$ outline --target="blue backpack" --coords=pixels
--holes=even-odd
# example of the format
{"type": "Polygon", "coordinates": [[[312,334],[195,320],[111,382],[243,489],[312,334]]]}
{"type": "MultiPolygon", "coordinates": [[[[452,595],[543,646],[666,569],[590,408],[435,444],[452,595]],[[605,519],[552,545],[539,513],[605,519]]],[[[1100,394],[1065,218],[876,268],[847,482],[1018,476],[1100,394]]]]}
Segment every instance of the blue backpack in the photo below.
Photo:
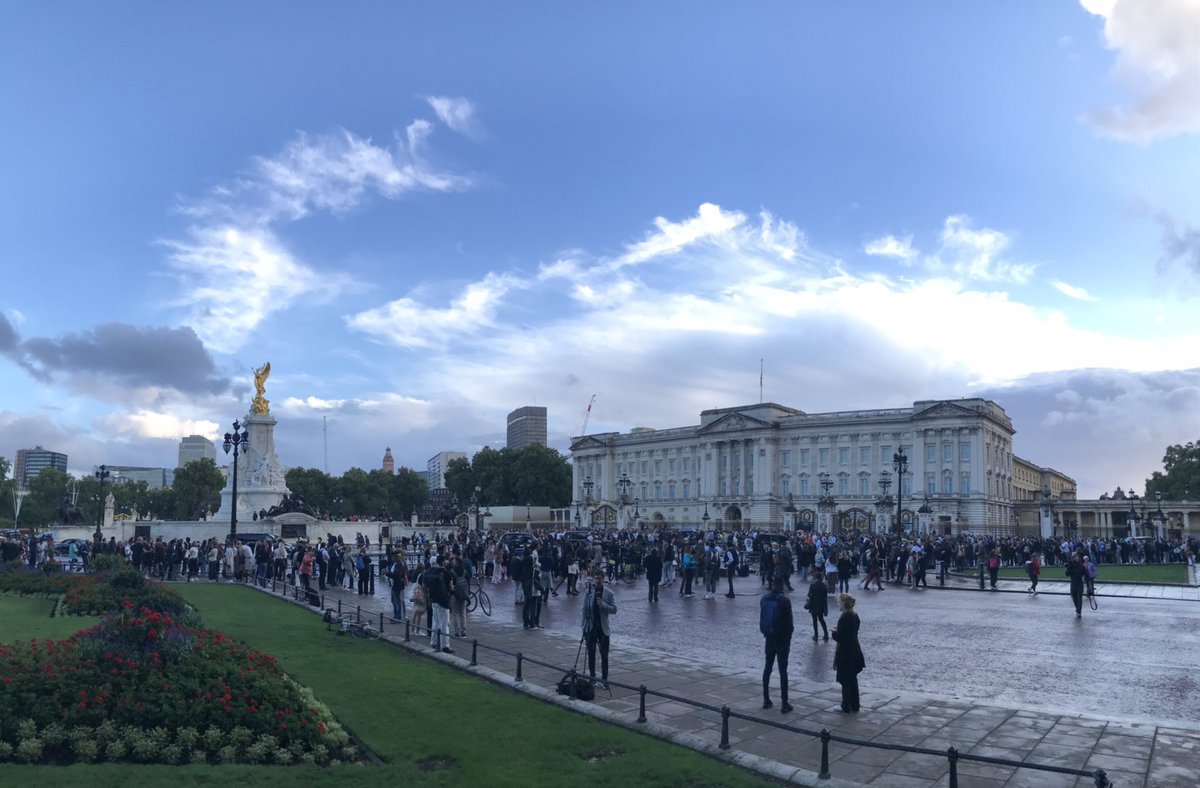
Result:
{"type": "Polygon", "coordinates": [[[760,603],[760,632],[765,636],[770,636],[775,634],[776,621],[778,616],[778,611],[782,600],[781,596],[774,594],[769,594],[762,599],[760,603]]]}

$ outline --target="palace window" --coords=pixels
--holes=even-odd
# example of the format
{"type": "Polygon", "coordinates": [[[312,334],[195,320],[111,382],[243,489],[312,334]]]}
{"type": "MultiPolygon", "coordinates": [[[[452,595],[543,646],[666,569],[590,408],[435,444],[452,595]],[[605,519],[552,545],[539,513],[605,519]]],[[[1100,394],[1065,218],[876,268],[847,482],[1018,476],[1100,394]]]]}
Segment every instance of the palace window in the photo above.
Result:
{"type": "Polygon", "coordinates": [[[943,446],[943,462],[948,463],[953,460],[953,445],[949,443],[945,443],[943,446]]]}
{"type": "Polygon", "coordinates": [[[936,485],[936,477],[931,473],[926,475],[926,492],[930,494],[934,494],[937,492],[936,485]]]}
{"type": "Polygon", "coordinates": [[[960,476],[960,495],[969,495],[970,491],[970,472],[963,472],[960,476]]]}
{"type": "Polygon", "coordinates": [[[838,481],[838,495],[845,496],[849,495],[849,480],[845,477],[840,477],[838,481]]]}
{"type": "Polygon", "coordinates": [[[829,463],[829,448],[820,448],[819,451],[819,465],[823,466],[827,466],[829,463]]]}
{"type": "Polygon", "coordinates": [[[669,473],[674,475],[676,471],[676,460],[672,458],[669,462],[669,473]]]}
{"type": "Polygon", "coordinates": [[[951,494],[954,492],[953,487],[953,477],[951,473],[948,472],[943,475],[943,494],[951,494]]]}
{"type": "Polygon", "coordinates": [[[926,455],[928,464],[932,464],[936,462],[936,446],[933,444],[926,444],[926,455]]]}
{"type": "Polygon", "coordinates": [[[963,442],[959,444],[960,456],[960,461],[965,462],[969,462],[970,458],[970,444],[967,442],[963,442]]]}
{"type": "Polygon", "coordinates": [[[800,451],[799,462],[802,467],[808,466],[810,462],[810,449],[801,449],[800,451]]]}
{"type": "Polygon", "coordinates": [[[690,481],[686,480],[682,482],[682,496],[685,500],[690,498],[690,481]]]}
{"type": "Polygon", "coordinates": [[[859,496],[866,496],[870,495],[870,479],[867,477],[860,477],[859,482],[859,496]]]}
{"type": "Polygon", "coordinates": [[[785,497],[789,494],[790,490],[790,480],[786,479],[782,479],[780,483],[780,495],[785,497]]]}
{"type": "Polygon", "coordinates": [[[841,466],[845,466],[849,464],[849,456],[850,452],[848,447],[839,447],[839,463],[841,466]]]}
{"type": "Polygon", "coordinates": [[[655,500],[662,500],[662,484],[656,482],[654,486],[655,488],[655,500]]]}
{"type": "Polygon", "coordinates": [[[673,481],[669,483],[668,488],[669,500],[676,500],[676,485],[673,481]]]}
{"type": "Polygon", "coordinates": [[[783,450],[781,453],[781,466],[787,468],[790,464],[790,450],[783,450]]]}
{"type": "Polygon", "coordinates": [[[869,447],[860,447],[859,454],[859,464],[863,466],[869,465],[871,451],[869,447]]]}

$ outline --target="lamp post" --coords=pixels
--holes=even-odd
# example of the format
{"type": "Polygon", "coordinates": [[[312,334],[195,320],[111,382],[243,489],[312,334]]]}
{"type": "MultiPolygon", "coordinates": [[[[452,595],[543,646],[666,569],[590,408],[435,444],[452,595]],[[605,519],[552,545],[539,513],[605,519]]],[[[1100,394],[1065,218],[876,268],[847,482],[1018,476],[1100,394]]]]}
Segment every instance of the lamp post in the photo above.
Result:
{"type": "Polygon", "coordinates": [[[95,478],[99,480],[99,500],[97,508],[97,513],[96,530],[94,534],[94,540],[98,545],[102,540],[102,533],[101,528],[103,516],[103,509],[104,505],[103,490],[105,480],[109,478],[110,474],[105,465],[101,465],[94,473],[95,478]]]}
{"type": "Polygon", "coordinates": [[[527,502],[527,515],[526,520],[527,530],[530,530],[531,526],[531,504],[527,502]]]}
{"type": "Polygon", "coordinates": [[[590,505],[592,501],[592,491],[594,487],[594,483],[590,475],[585,478],[583,485],[585,493],[585,505],[590,505]]]}
{"type": "Polygon", "coordinates": [[[880,473],[880,478],[878,483],[881,490],[880,507],[878,511],[882,514],[883,507],[890,507],[889,489],[892,483],[891,474],[889,471],[885,470],[880,473]]]}
{"type": "Polygon", "coordinates": [[[1155,496],[1157,504],[1157,510],[1155,514],[1157,523],[1156,528],[1156,537],[1162,537],[1165,527],[1166,516],[1161,507],[1163,492],[1160,490],[1155,492],[1155,496]]]}
{"type": "Polygon", "coordinates": [[[902,516],[903,477],[908,467],[908,458],[904,453],[902,447],[900,450],[893,455],[893,466],[896,475],[897,497],[897,509],[896,522],[894,526],[894,532],[898,534],[903,533],[902,516]]]}
{"type": "Polygon", "coordinates": [[[239,421],[234,421],[233,426],[233,432],[224,434],[223,450],[229,455],[232,447],[233,460],[231,498],[231,509],[230,532],[226,543],[232,545],[236,539],[237,523],[237,502],[238,462],[239,452],[249,447],[249,432],[243,429],[239,421]]]}
{"type": "Polygon", "coordinates": [[[634,518],[635,524],[639,529],[642,527],[640,521],[640,502],[638,498],[634,498],[635,507],[634,518]]]}
{"type": "Polygon", "coordinates": [[[708,503],[706,500],[705,505],[705,509],[703,514],[701,518],[703,525],[703,529],[707,532],[707,525],[711,518],[708,509],[708,503]]]}
{"type": "Polygon", "coordinates": [[[834,483],[827,472],[822,472],[819,476],[819,484],[823,493],[818,500],[818,509],[823,513],[822,522],[818,525],[823,529],[827,527],[831,530],[835,524],[834,516],[836,507],[836,499],[830,494],[834,483]],[[824,520],[828,517],[828,523],[824,520]]]}
{"type": "Polygon", "coordinates": [[[476,484],[471,496],[471,507],[474,517],[476,533],[481,530],[480,525],[481,517],[479,503],[479,496],[481,488],[476,484]]]}
{"type": "Polygon", "coordinates": [[[620,491],[619,500],[623,505],[627,500],[627,490],[632,485],[632,481],[628,478],[627,474],[623,472],[616,483],[616,485],[620,491]]]}

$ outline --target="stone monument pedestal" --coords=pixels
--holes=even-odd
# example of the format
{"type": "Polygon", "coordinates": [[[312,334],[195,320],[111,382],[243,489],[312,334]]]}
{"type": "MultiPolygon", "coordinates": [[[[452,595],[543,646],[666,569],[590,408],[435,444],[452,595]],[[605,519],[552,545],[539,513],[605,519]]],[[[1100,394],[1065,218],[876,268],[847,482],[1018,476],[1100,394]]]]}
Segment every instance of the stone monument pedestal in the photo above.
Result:
{"type": "MultiPolygon", "coordinates": [[[[244,417],[241,424],[249,434],[249,446],[243,448],[238,459],[238,486],[237,517],[239,531],[253,531],[253,515],[263,510],[268,510],[280,503],[289,492],[284,478],[285,470],[275,453],[273,431],[277,422],[270,414],[263,415],[251,414],[244,417]]],[[[228,523],[230,519],[233,475],[231,464],[229,477],[221,494],[221,505],[212,520],[228,523]]]]}

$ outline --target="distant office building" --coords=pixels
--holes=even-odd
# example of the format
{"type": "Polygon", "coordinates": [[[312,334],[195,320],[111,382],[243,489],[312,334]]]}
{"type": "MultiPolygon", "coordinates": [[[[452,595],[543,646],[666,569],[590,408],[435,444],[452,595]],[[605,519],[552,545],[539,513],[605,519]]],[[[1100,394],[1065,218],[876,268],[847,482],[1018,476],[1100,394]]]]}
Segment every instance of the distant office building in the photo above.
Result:
{"type": "MultiPolygon", "coordinates": [[[[140,481],[146,482],[148,490],[157,490],[172,485],[174,472],[165,468],[160,468],[133,466],[106,465],[106,470],[110,473],[109,481],[113,483],[136,483],[140,481]]],[[[92,471],[98,470],[98,465],[92,471]]]]}
{"type": "Polygon", "coordinates": [[[21,487],[25,487],[46,468],[53,468],[62,472],[67,473],[68,454],[47,450],[40,446],[30,449],[22,449],[18,450],[15,462],[13,478],[19,481],[21,487]]]}
{"type": "Polygon", "coordinates": [[[183,467],[189,463],[198,460],[207,458],[216,462],[216,451],[214,443],[202,435],[189,435],[180,440],[178,451],[178,467],[183,467]]]}
{"type": "Polygon", "coordinates": [[[382,470],[390,474],[394,474],[394,459],[390,447],[386,447],[382,463],[382,470]]]}
{"type": "Polygon", "coordinates": [[[511,449],[518,449],[533,444],[547,445],[547,411],[546,407],[526,406],[517,409],[508,414],[507,421],[507,447],[511,449]]]}
{"type": "Polygon", "coordinates": [[[450,461],[460,458],[466,459],[466,453],[449,451],[439,453],[427,461],[426,479],[427,487],[431,491],[445,488],[445,470],[450,461]]]}

